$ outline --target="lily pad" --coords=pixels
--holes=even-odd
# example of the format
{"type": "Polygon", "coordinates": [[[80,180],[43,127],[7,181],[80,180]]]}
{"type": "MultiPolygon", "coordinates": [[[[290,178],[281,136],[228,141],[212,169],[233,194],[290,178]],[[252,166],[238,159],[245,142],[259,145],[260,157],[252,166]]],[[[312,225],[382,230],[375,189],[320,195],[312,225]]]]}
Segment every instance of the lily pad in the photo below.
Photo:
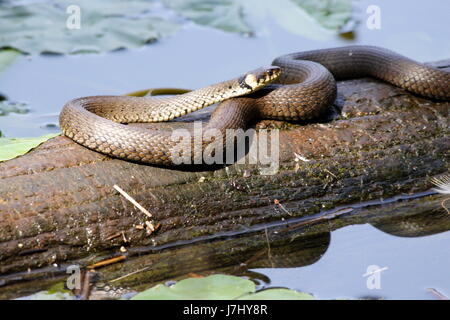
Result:
{"type": "Polygon", "coordinates": [[[271,289],[268,289],[257,292],[253,294],[248,294],[237,299],[244,300],[314,300],[313,296],[307,293],[300,292],[293,290],[282,288],[275,288],[271,289]]]}
{"type": "Polygon", "coordinates": [[[190,278],[182,280],[169,287],[165,285],[161,284],[135,295],[132,299],[137,300],[181,300],[185,299],[202,300],[257,299],[295,299],[299,300],[312,299],[314,298],[310,295],[287,289],[269,289],[256,293],[256,285],[251,281],[240,277],[219,274],[201,278],[190,278]]]}
{"type": "Polygon", "coordinates": [[[252,33],[253,31],[249,24],[246,21],[244,14],[244,8],[241,1],[231,0],[163,0],[164,3],[176,12],[186,18],[193,21],[198,24],[212,27],[229,32],[252,33]]]}
{"type": "Polygon", "coordinates": [[[20,54],[21,53],[16,50],[10,49],[3,49],[5,50],[0,50],[0,73],[4,71],[20,54]]]}
{"type": "Polygon", "coordinates": [[[40,291],[36,293],[23,297],[16,299],[17,300],[74,300],[75,298],[72,292],[64,288],[64,283],[58,283],[54,285],[51,288],[46,291],[40,291]]]}
{"type": "Polygon", "coordinates": [[[165,4],[181,15],[199,24],[216,28],[230,32],[238,32],[246,34],[254,34],[269,17],[282,27],[293,33],[316,38],[322,38],[326,35],[333,35],[352,18],[352,4],[351,0],[248,0],[243,1],[237,0],[162,0],[165,4]]]}
{"type": "Polygon", "coordinates": [[[328,29],[338,30],[348,22],[352,17],[353,8],[352,7],[352,0],[291,0],[295,3],[301,7],[309,14],[314,18],[324,27],[328,29]]]}
{"type": "Polygon", "coordinates": [[[137,300],[152,300],[169,299],[173,300],[192,299],[196,300],[213,299],[232,299],[248,293],[255,291],[255,284],[252,282],[239,277],[235,277],[224,275],[212,275],[204,278],[190,278],[182,280],[169,287],[162,284],[156,286],[138,294],[131,299],[137,300]]]}
{"type": "Polygon", "coordinates": [[[74,300],[74,298],[71,294],[67,293],[58,292],[54,293],[50,293],[46,291],[41,291],[22,298],[16,299],[19,300],[74,300]]]}
{"type": "Polygon", "coordinates": [[[48,134],[40,137],[30,138],[0,138],[0,161],[3,161],[11,159],[26,153],[40,144],[60,134],[48,134]]]}
{"type": "Polygon", "coordinates": [[[137,0],[109,0],[107,4],[103,1],[87,0],[60,0],[16,5],[12,2],[0,4],[0,48],[5,47],[15,48],[23,52],[34,54],[45,52],[66,54],[68,53],[99,52],[109,51],[121,48],[135,48],[164,36],[176,32],[179,27],[178,23],[158,17],[158,8],[155,1],[137,0]],[[79,20],[75,19],[78,11],[70,11],[70,5],[79,8],[79,20]]]}
{"type": "Polygon", "coordinates": [[[269,17],[284,28],[294,33],[316,38],[334,34],[352,18],[352,4],[351,0],[216,0],[161,0],[167,8],[161,6],[158,0],[109,0],[107,4],[98,0],[47,0],[49,1],[17,4],[13,1],[9,2],[0,2],[0,48],[15,48],[23,52],[35,54],[45,52],[65,54],[69,53],[102,52],[123,48],[134,48],[174,33],[180,28],[179,18],[174,17],[170,9],[179,15],[198,24],[232,32],[247,34],[254,34],[269,17]]]}
{"type": "Polygon", "coordinates": [[[25,114],[29,112],[29,109],[27,108],[25,103],[6,101],[8,100],[2,100],[0,97],[0,116],[4,116],[10,114],[10,113],[25,114]]]}

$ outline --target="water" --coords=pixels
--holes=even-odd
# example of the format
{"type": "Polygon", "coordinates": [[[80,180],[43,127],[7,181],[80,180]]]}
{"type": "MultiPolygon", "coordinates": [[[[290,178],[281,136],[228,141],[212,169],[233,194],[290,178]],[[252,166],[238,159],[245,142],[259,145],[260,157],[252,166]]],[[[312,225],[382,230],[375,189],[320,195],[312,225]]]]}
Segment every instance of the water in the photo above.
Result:
{"type": "MultiPolygon", "coordinates": [[[[291,33],[269,20],[263,22],[258,37],[250,38],[190,24],[174,36],[167,38],[138,50],[74,56],[56,56],[52,55],[19,58],[0,78],[0,91],[14,101],[27,102],[31,112],[25,115],[13,114],[0,118],[0,129],[5,136],[12,137],[37,136],[58,130],[47,126],[58,123],[58,114],[63,104],[72,98],[89,95],[120,94],[145,88],[166,87],[196,88],[236,76],[247,70],[270,64],[274,57],[289,52],[353,44],[368,44],[386,47],[419,61],[430,61],[450,58],[450,43],[448,35],[450,3],[437,0],[423,1],[362,1],[357,2],[361,23],[357,29],[355,40],[348,40],[337,36],[324,41],[303,37],[291,33]],[[380,5],[382,22],[380,30],[369,30],[365,24],[367,5],[380,5]]],[[[377,297],[391,299],[436,299],[426,288],[435,288],[450,297],[450,258],[449,253],[450,235],[448,231],[422,237],[402,238],[384,233],[370,225],[354,225],[332,231],[330,246],[322,257],[312,265],[294,268],[256,269],[271,279],[270,286],[283,286],[312,293],[319,298],[344,298],[377,297]],[[388,268],[381,273],[381,289],[367,289],[367,277],[363,277],[370,265],[388,268]]]]}
{"type": "Polygon", "coordinates": [[[280,269],[260,269],[256,271],[267,275],[271,280],[270,286],[281,286],[312,293],[319,299],[352,298],[365,298],[370,297],[386,299],[437,299],[426,289],[434,288],[448,296],[450,292],[450,283],[449,276],[450,264],[448,244],[450,243],[450,231],[429,236],[413,238],[401,238],[384,233],[368,224],[345,227],[332,232],[330,246],[321,259],[312,265],[298,268],[280,269]],[[387,269],[381,272],[379,288],[369,289],[367,285],[368,277],[363,276],[372,265],[387,269]]]}

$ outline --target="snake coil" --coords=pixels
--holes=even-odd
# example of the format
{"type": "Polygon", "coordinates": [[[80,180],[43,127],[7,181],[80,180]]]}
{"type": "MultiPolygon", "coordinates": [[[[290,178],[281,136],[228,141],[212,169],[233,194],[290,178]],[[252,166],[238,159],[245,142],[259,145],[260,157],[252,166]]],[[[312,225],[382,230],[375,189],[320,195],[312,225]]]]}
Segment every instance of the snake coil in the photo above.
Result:
{"type": "MultiPolygon", "coordinates": [[[[450,73],[415,61],[383,48],[368,46],[351,46],[345,47],[294,53],[276,58],[273,62],[273,67],[257,69],[238,78],[176,96],[165,98],[117,96],[96,96],[74,99],[65,104],[60,115],[60,126],[64,134],[85,147],[118,158],[145,163],[172,166],[177,164],[173,150],[180,147],[180,141],[172,139],[172,131],[142,128],[124,125],[124,123],[169,121],[174,118],[221,101],[211,116],[205,129],[216,129],[223,133],[228,129],[245,129],[248,123],[256,119],[304,120],[313,119],[327,110],[336,98],[336,80],[358,78],[368,76],[377,78],[422,96],[442,100],[450,100],[450,73]]],[[[207,143],[203,143],[202,148],[193,151],[192,156],[193,161],[201,158],[207,143]]],[[[192,137],[188,144],[198,137],[192,137]]]]}

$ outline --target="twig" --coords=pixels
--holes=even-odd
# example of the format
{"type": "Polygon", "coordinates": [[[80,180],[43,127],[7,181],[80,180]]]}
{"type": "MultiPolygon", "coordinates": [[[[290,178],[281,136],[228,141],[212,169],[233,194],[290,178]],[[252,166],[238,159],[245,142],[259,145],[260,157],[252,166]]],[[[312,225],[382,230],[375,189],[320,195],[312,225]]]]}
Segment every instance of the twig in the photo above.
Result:
{"type": "Polygon", "coordinates": [[[123,255],[109,259],[104,260],[94,264],[87,266],[87,269],[93,269],[105,266],[118,262],[122,261],[126,259],[126,256],[123,255]]]}
{"type": "Polygon", "coordinates": [[[337,179],[337,176],[327,169],[324,169],[324,171],[325,171],[335,178],[337,179]]]}
{"type": "Polygon", "coordinates": [[[248,265],[253,262],[258,260],[260,258],[266,254],[266,249],[262,249],[256,253],[251,257],[247,260],[235,268],[235,272],[241,272],[244,270],[246,270],[248,265]]]}
{"type": "Polygon", "coordinates": [[[114,239],[121,236],[121,233],[117,233],[115,234],[114,234],[106,238],[107,241],[114,239]]]}
{"type": "Polygon", "coordinates": [[[269,241],[267,228],[265,228],[265,232],[266,240],[268,248],[267,254],[268,256],[268,260],[270,261],[272,269],[273,267],[274,269],[274,265],[272,260],[271,251],[270,243],[269,241]]]}
{"type": "Polygon", "coordinates": [[[80,297],[79,299],[82,300],[89,300],[89,299],[91,292],[92,287],[91,285],[91,281],[95,272],[96,271],[86,271],[84,275],[84,280],[82,286],[80,297]]]}
{"type": "Polygon", "coordinates": [[[150,221],[145,221],[147,233],[150,234],[154,231],[155,231],[155,227],[153,225],[150,221]]]}
{"type": "Polygon", "coordinates": [[[126,243],[128,242],[128,239],[127,239],[124,231],[121,232],[123,241],[126,243]]]}
{"type": "Polygon", "coordinates": [[[439,299],[442,300],[449,300],[449,298],[447,296],[440,292],[436,289],[432,288],[428,288],[427,290],[439,299]]]}
{"type": "Polygon", "coordinates": [[[304,162],[307,162],[312,161],[306,158],[301,155],[294,152],[294,161],[298,162],[300,160],[304,162]]]}
{"type": "Polygon", "coordinates": [[[142,268],[133,272],[129,273],[125,275],[109,281],[110,283],[118,281],[130,276],[146,270],[151,267],[149,266],[142,268]]]}
{"type": "Polygon", "coordinates": [[[279,206],[284,212],[291,216],[292,214],[282,205],[278,199],[275,199],[274,202],[274,204],[279,206]]]}
{"type": "Polygon", "coordinates": [[[143,207],[134,199],[118,186],[116,185],[112,186],[123,196],[128,200],[136,207],[149,217],[152,217],[152,214],[143,207]]]}
{"type": "Polygon", "coordinates": [[[193,278],[204,278],[204,276],[193,272],[189,272],[191,273],[188,273],[188,277],[193,278]]]}

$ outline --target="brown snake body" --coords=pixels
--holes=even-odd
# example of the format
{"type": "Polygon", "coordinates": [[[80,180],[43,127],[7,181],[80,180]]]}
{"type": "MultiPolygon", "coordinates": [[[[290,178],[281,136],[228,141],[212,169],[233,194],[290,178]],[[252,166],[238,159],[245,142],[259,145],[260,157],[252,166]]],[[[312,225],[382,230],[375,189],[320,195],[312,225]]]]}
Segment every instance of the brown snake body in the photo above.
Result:
{"type": "MultiPolygon", "coordinates": [[[[339,48],[318,50],[289,54],[276,58],[273,62],[274,67],[252,71],[238,78],[176,96],[165,98],[117,96],[97,96],[80,98],[69,101],[64,107],[60,115],[60,126],[64,134],[84,146],[96,151],[118,158],[152,164],[172,165],[177,164],[174,160],[174,148],[189,148],[196,136],[186,142],[172,138],[172,131],[141,128],[124,125],[124,123],[169,121],[174,118],[218,102],[222,101],[213,113],[205,129],[214,129],[224,133],[228,129],[245,129],[249,121],[257,119],[306,120],[316,118],[330,107],[336,96],[336,80],[369,76],[380,79],[419,95],[435,99],[450,100],[450,73],[415,61],[383,48],[368,46],[351,46],[339,48]],[[275,80],[275,84],[265,85],[275,80]]],[[[192,151],[192,162],[197,164],[209,142],[207,138],[200,148],[192,151]]]]}

